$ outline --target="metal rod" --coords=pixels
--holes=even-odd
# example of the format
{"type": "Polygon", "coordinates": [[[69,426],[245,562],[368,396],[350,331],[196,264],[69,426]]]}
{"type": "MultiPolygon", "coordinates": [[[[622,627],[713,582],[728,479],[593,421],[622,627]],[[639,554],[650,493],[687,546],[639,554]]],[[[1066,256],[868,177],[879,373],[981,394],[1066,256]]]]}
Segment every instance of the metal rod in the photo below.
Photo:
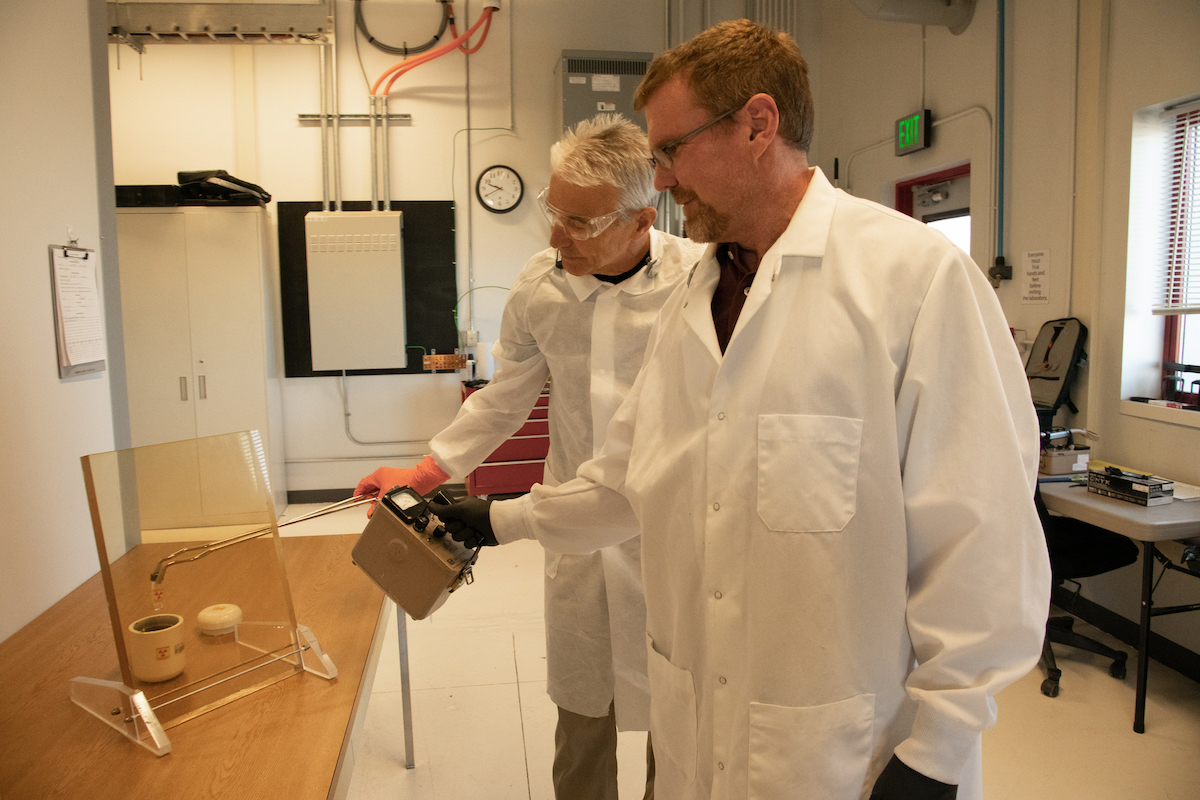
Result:
{"type": "Polygon", "coordinates": [[[397,605],[396,609],[397,617],[399,648],[399,661],[401,673],[402,713],[405,744],[405,767],[412,770],[415,766],[414,743],[408,649],[405,611],[397,605]]]}
{"type": "Polygon", "coordinates": [[[1151,615],[1156,617],[1178,613],[1200,610],[1200,604],[1188,604],[1190,605],[1168,606],[1152,608],[1151,615]]]}
{"type": "Polygon", "coordinates": [[[195,690],[152,707],[156,710],[213,688],[227,682],[282,660],[289,656],[301,654],[307,647],[301,646],[296,649],[283,653],[269,660],[230,676],[206,685],[195,690]]]}
{"type": "Polygon", "coordinates": [[[266,526],[213,542],[181,549],[161,559],[151,577],[155,583],[161,584],[167,568],[171,565],[195,561],[213,552],[268,534],[274,529],[357,506],[375,500],[370,496],[354,496],[323,507],[290,520],[278,523],[274,526],[266,526]],[[191,558],[176,560],[179,555],[196,551],[203,551],[191,558]]]}
{"type": "MultiPolygon", "coordinates": [[[[326,115],[331,119],[339,119],[344,123],[368,123],[369,115],[365,113],[346,113],[341,115],[332,114],[326,115]]],[[[413,119],[410,113],[388,113],[387,118],[390,123],[411,124],[413,119]]],[[[296,120],[303,124],[311,124],[320,122],[322,115],[317,113],[299,113],[296,120]]]]}
{"type": "Polygon", "coordinates": [[[328,102],[327,98],[328,84],[327,45],[321,45],[320,50],[320,73],[319,77],[320,89],[320,111],[319,115],[321,130],[321,157],[322,179],[322,210],[326,212],[330,211],[329,160],[330,156],[329,151],[328,102]]]}
{"type": "MultiPolygon", "coordinates": [[[[333,131],[333,177],[335,204],[335,210],[342,211],[342,192],[340,162],[340,121],[338,91],[338,59],[337,36],[330,37],[331,45],[331,90],[332,108],[334,120],[333,131]]],[[[329,0],[328,4],[331,33],[336,27],[336,6],[333,0],[329,0]]]]}
{"type": "Polygon", "coordinates": [[[390,148],[388,106],[388,97],[385,93],[381,98],[379,112],[381,117],[380,121],[381,127],[382,169],[381,179],[383,198],[383,207],[385,211],[391,211],[391,193],[390,182],[391,178],[390,165],[390,148]]]}
{"type": "MultiPolygon", "coordinates": [[[[467,201],[467,269],[468,287],[467,330],[474,330],[474,297],[473,293],[475,282],[473,254],[473,213],[474,203],[470,201],[469,196],[472,189],[474,177],[472,171],[472,147],[473,139],[471,127],[471,95],[470,72],[470,57],[464,55],[465,81],[464,85],[466,121],[466,149],[467,201]]],[[[470,4],[468,0],[465,4],[464,26],[469,18],[470,4]]]]}
{"type": "Polygon", "coordinates": [[[1156,547],[1154,542],[1144,541],[1142,588],[1135,697],[1135,708],[1133,730],[1140,734],[1145,732],[1145,714],[1149,656],[1150,629],[1153,603],[1153,564],[1155,559],[1156,547]]]}
{"type": "Polygon", "coordinates": [[[378,211],[378,154],[377,131],[377,97],[373,93],[369,98],[369,115],[370,143],[369,147],[370,157],[370,165],[371,211],[378,211]]]}

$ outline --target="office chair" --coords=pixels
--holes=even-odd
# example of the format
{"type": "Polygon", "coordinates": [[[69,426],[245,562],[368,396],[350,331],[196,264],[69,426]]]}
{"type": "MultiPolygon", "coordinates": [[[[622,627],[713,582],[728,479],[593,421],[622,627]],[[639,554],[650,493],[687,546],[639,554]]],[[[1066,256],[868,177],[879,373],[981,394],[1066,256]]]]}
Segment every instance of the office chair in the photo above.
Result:
{"type": "MultiPolygon", "coordinates": [[[[1078,412],[1069,395],[1078,370],[1087,358],[1084,348],[1088,330],[1077,318],[1049,320],[1042,326],[1031,348],[1025,368],[1044,446],[1052,440],[1054,418],[1059,409],[1065,405],[1073,415],[1078,412]]],[[[1035,503],[1042,525],[1050,557],[1053,585],[1101,574],[1135,562],[1139,552],[1136,544],[1124,536],[1069,517],[1052,516],[1045,505],[1039,489],[1035,489],[1035,503]]],[[[1050,697],[1058,696],[1061,672],[1058,668],[1051,644],[1056,643],[1086,650],[1113,659],[1109,671],[1114,678],[1123,679],[1126,675],[1127,653],[1109,647],[1073,631],[1074,618],[1070,616],[1048,617],[1041,662],[1048,676],[1041,686],[1042,693],[1050,697]]]]}
{"type": "MultiPolygon", "coordinates": [[[[1053,585],[1101,574],[1133,563],[1137,560],[1139,551],[1135,543],[1122,535],[1069,517],[1051,516],[1038,489],[1035,493],[1035,504],[1042,523],[1050,558],[1053,585]]],[[[1048,676],[1041,685],[1041,692],[1048,697],[1058,696],[1060,673],[1051,644],[1056,643],[1081,649],[1113,659],[1108,671],[1114,678],[1125,679],[1127,653],[1112,648],[1072,630],[1074,616],[1048,617],[1041,662],[1048,676]]]]}

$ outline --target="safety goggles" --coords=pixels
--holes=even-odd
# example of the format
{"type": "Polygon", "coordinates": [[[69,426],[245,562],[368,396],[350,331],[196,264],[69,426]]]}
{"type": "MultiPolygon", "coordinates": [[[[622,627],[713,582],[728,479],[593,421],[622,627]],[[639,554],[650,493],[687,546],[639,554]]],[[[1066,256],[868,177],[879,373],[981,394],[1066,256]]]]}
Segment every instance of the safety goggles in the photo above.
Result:
{"type": "Polygon", "coordinates": [[[552,226],[560,226],[571,238],[581,241],[597,237],[625,212],[620,210],[596,217],[587,218],[569,214],[553,206],[547,200],[548,186],[537,195],[538,203],[542,211],[552,226]]]}
{"type": "Polygon", "coordinates": [[[665,169],[670,169],[673,164],[673,159],[675,150],[718,122],[730,116],[743,106],[738,106],[718,115],[699,127],[675,139],[652,150],[651,159],[656,166],[665,169]]]}

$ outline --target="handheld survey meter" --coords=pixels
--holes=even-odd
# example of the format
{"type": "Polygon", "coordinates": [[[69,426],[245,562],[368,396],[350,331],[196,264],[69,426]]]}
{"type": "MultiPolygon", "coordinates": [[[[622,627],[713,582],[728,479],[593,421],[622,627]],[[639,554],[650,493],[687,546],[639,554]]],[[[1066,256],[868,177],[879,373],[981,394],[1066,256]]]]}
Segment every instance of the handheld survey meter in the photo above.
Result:
{"type": "MultiPolygon", "coordinates": [[[[429,511],[429,502],[411,487],[394,487],[385,493],[352,551],[353,560],[383,591],[415,620],[423,619],[443,604],[450,594],[460,587],[473,582],[472,568],[480,550],[466,547],[449,536],[440,521],[429,511]]],[[[452,500],[439,492],[437,501],[449,504],[452,500]]]]}

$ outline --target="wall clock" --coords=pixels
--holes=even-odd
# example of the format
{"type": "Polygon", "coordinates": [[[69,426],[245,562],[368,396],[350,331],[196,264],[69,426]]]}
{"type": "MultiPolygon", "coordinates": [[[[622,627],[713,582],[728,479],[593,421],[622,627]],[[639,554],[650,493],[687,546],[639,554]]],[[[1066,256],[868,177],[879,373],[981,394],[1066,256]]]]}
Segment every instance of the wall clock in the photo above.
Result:
{"type": "Polygon", "coordinates": [[[494,213],[507,213],[516,208],[521,201],[524,191],[522,179],[513,168],[502,165],[495,165],[482,172],[477,180],[475,189],[477,197],[484,208],[494,213]]]}

